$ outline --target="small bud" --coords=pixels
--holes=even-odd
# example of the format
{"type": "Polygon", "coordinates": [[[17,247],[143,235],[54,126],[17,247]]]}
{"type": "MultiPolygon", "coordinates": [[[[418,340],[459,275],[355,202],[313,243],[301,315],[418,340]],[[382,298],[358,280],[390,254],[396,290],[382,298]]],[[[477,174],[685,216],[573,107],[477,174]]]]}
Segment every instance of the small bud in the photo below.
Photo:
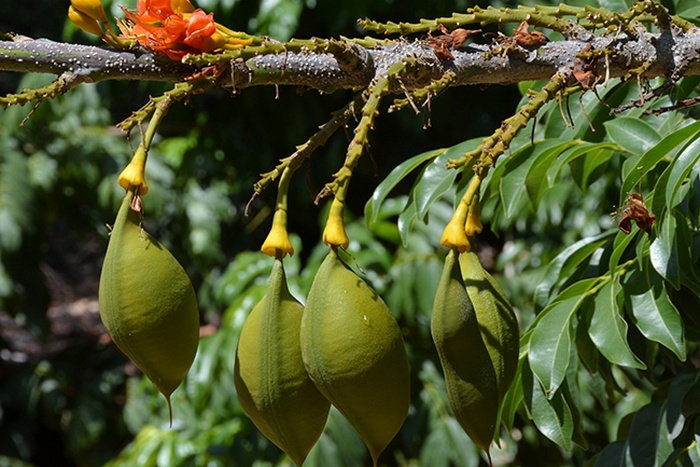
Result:
{"type": "Polygon", "coordinates": [[[102,4],[100,0],[71,0],[71,6],[76,10],[101,23],[107,23],[108,21],[105,11],[102,4]]]}
{"type": "Polygon", "coordinates": [[[332,202],[329,215],[323,234],[323,240],[326,245],[335,246],[339,246],[345,249],[349,246],[349,239],[345,230],[343,215],[344,211],[344,203],[335,198],[332,202]]]}
{"type": "Polygon", "coordinates": [[[99,25],[99,24],[95,19],[80,11],[75,9],[72,5],[69,6],[68,15],[69,20],[81,29],[86,32],[100,36],[104,36],[104,32],[99,25]]]}
{"type": "Polygon", "coordinates": [[[195,9],[189,0],[171,0],[171,7],[174,13],[182,14],[187,13],[192,13],[195,9]]]}
{"type": "Polygon", "coordinates": [[[265,254],[272,257],[279,257],[284,258],[287,254],[292,255],[294,254],[294,249],[289,239],[287,228],[287,212],[282,209],[277,209],[275,212],[271,229],[260,250],[265,254]]]}
{"type": "Polygon", "coordinates": [[[472,201],[469,207],[467,218],[465,226],[465,232],[468,237],[471,237],[475,235],[480,233],[483,229],[482,223],[480,219],[479,208],[479,202],[478,197],[475,196],[472,201]]]}
{"type": "Polygon", "coordinates": [[[443,232],[440,242],[443,246],[455,249],[461,253],[470,250],[470,245],[465,230],[465,223],[469,207],[463,199],[459,204],[452,218],[443,232]]]}
{"type": "Polygon", "coordinates": [[[145,178],[145,171],[146,153],[142,146],[139,146],[131,161],[118,177],[118,184],[128,191],[132,188],[138,188],[138,195],[144,195],[148,193],[148,187],[145,178]]]}

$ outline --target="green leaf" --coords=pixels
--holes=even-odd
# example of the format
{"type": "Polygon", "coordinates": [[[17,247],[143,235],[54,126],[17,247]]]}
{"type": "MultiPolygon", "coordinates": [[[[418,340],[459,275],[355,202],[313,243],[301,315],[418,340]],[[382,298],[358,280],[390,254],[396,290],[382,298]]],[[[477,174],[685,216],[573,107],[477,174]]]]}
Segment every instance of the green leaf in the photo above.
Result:
{"type": "Polygon", "coordinates": [[[624,232],[618,231],[613,244],[613,251],[610,257],[609,264],[610,274],[615,272],[620,261],[632,241],[635,239],[639,231],[638,229],[627,236],[624,232]]]}
{"type": "Polygon", "coordinates": [[[523,199],[527,194],[525,182],[529,171],[532,165],[539,155],[554,146],[558,146],[566,141],[555,139],[550,139],[539,143],[534,146],[527,146],[513,153],[512,157],[501,162],[506,166],[505,171],[499,181],[499,190],[505,213],[507,217],[512,217],[522,209],[523,199]]]}
{"type": "MultiPolygon", "coordinates": [[[[666,170],[670,172],[665,192],[666,208],[670,210],[677,204],[676,195],[679,191],[682,184],[687,183],[687,177],[693,167],[697,164],[700,159],[700,137],[696,137],[696,139],[686,146],[682,152],[673,160],[671,164],[666,170]]],[[[661,194],[655,191],[655,196],[661,194]]]]}
{"type": "Polygon", "coordinates": [[[266,284],[272,264],[272,259],[258,252],[248,251],[236,256],[236,261],[231,263],[221,277],[216,286],[216,294],[217,300],[227,305],[240,298],[244,291],[253,283],[266,284]]]}
{"type": "Polygon", "coordinates": [[[633,155],[641,155],[657,144],[661,141],[661,136],[651,125],[644,121],[637,118],[627,117],[618,117],[604,123],[608,135],[614,142],[633,155]]]}
{"type": "Polygon", "coordinates": [[[507,430],[512,430],[515,420],[516,414],[524,398],[523,387],[523,381],[522,374],[523,366],[527,364],[527,358],[521,356],[519,360],[514,380],[507,392],[502,403],[500,415],[500,419],[505,425],[507,430]]]}
{"type": "Polygon", "coordinates": [[[615,12],[623,12],[627,10],[631,7],[631,0],[599,0],[598,2],[600,5],[602,7],[615,12]]]}
{"type": "Polygon", "coordinates": [[[620,314],[621,312],[618,301],[619,285],[616,281],[608,281],[601,289],[596,296],[594,302],[595,306],[589,329],[589,334],[592,340],[603,356],[615,364],[632,368],[646,369],[646,365],[632,352],[627,341],[627,323],[620,314]]]}
{"type": "Polygon", "coordinates": [[[669,211],[663,220],[661,230],[650,246],[650,256],[651,262],[655,270],[665,279],[672,284],[677,291],[680,286],[680,282],[681,272],[679,264],[679,254],[678,237],[676,234],[676,217],[669,211]]]}
{"type": "Polygon", "coordinates": [[[661,402],[655,402],[647,405],[641,408],[634,416],[630,430],[627,446],[628,454],[631,464],[637,467],[654,467],[657,465],[656,461],[657,449],[659,441],[659,433],[663,415],[663,407],[661,402]]]}
{"type": "Polygon", "coordinates": [[[698,4],[696,0],[679,0],[676,4],[676,14],[686,19],[692,20],[697,19],[700,15],[700,4],[698,4]]]}
{"type": "Polygon", "coordinates": [[[403,162],[394,168],[382,181],[375,189],[372,196],[365,206],[364,214],[370,230],[377,220],[382,204],[388,195],[404,178],[421,165],[441,154],[445,150],[432,150],[417,155],[403,162]]]}
{"type": "Polygon", "coordinates": [[[560,154],[547,172],[547,177],[549,186],[553,186],[563,166],[575,160],[580,157],[590,154],[597,154],[601,157],[608,159],[611,157],[612,153],[621,149],[616,145],[609,142],[593,143],[581,141],[577,146],[572,147],[560,154]]]}
{"type": "Polygon", "coordinates": [[[408,235],[417,216],[416,206],[412,196],[409,199],[405,208],[399,216],[397,223],[401,240],[404,247],[408,246],[408,235]]]}
{"type": "Polygon", "coordinates": [[[549,396],[553,397],[564,379],[568,368],[572,341],[572,333],[571,318],[586,297],[580,281],[569,288],[577,291],[570,297],[554,302],[542,311],[533,325],[529,343],[529,349],[528,356],[530,367],[539,380],[549,396]]]}
{"type": "Polygon", "coordinates": [[[626,441],[616,441],[605,446],[596,459],[593,467],[627,467],[626,458],[626,449],[627,445],[626,441]]]}
{"type": "Polygon", "coordinates": [[[535,290],[534,299],[536,308],[540,309],[544,307],[549,299],[553,287],[569,276],[579,265],[589,257],[609,239],[614,233],[614,231],[609,231],[595,236],[582,239],[568,247],[556,256],[549,264],[543,276],[535,290]]]}
{"type": "Polygon", "coordinates": [[[695,138],[700,130],[700,120],[691,124],[681,128],[666,136],[653,147],[648,150],[641,158],[634,158],[630,159],[630,163],[623,175],[623,185],[621,191],[621,197],[620,204],[622,205],[628,194],[633,191],[635,187],[644,176],[655,168],[660,161],[667,157],[680,145],[690,138],[695,138]]]}
{"type": "Polygon", "coordinates": [[[650,267],[645,267],[644,270],[635,270],[627,277],[623,285],[626,297],[632,312],[633,322],[647,339],[660,343],[670,350],[683,362],[686,358],[686,351],[683,322],[679,312],[670,300],[667,292],[659,276],[653,273],[650,267]]]}
{"type": "Polygon", "coordinates": [[[570,407],[560,391],[553,395],[547,394],[527,366],[523,368],[523,391],[525,404],[530,416],[540,432],[567,452],[571,450],[574,427],[574,422],[570,407]]]}
{"type": "Polygon", "coordinates": [[[477,143],[469,142],[464,142],[469,144],[462,144],[449,149],[429,163],[420,175],[412,190],[411,196],[413,196],[416,206],[417,217],[421,220],[425,219],[433,202],[443,196],[453,185],[459,171],[452,169],[447,169],[447,160],[460,156],[465,152],[467,147],[477,146],[477,143]],[[452,151],[453,148],[466,148],[463,149],[452,151]]]}
{"type": "Polygon", "coordinates": [[[581,144],[577,139],[573,141],[567,141],[541,152],[532,163],[526,175],[525,182],[527,193],[533,206],[537,206],[546,190],[549,186],[545,181],[547,177],[547,173],[552,164],[567,150],[574,145],[581,144]]]}

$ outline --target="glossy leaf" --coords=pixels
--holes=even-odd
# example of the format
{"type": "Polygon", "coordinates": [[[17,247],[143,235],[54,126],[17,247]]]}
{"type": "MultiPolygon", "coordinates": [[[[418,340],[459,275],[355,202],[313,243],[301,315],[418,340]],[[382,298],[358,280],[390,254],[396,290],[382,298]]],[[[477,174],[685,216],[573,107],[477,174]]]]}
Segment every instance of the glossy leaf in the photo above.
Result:
{"type": "MultiPolygon", "coordinates": [[[[557,301],[545,308],[538,317],[536,325],[530,337],[528,355],[530,367],[545,389],[549,397],[553,397],[564,379],[568,368],[572,341],[572,335],[571,318],[586,297],[582,291],[568,298],[557,301]]],[[[572,286],[578,291],[581,283],[572,286]]]]}
{"type": "Polygon", "coordinates": [[[611,363],[632,368],[645,369],[646,365],[633,353],[629,346],[627,339],[628,325],[621,315],[621,311],[618,300],[618,296],[620,288],[616,282],[610,281],[600,289],[594,300],[595,306],[589,329],[589,334],[592,340],[603,356],[608,359],[611,363]]]}
{"type": "Polygon", "coordinates": [[[626,298],[629,302],[634,323],[642,334],[648,339],[660,343],[670,350],[683,362],[686,358],[686,351],[683,322],[679,312],[670,300],[667,292],[659,276],[653,272],[649,266],[641,270],[636,270],[632,272],[623,284],[626,298]]]}
{"type": "Polygon", "coordinates": [[[408,159],[395,167],[382,181],[375,189],[370,200],[366,203],[364,213],[367,222],[370,230],[377,219],[382,204],[392,190],[408,175],[426,162],[436,157],[444,151],[442,150],[433,150],[419,154],[408,159]]]}
{"type": "Polygon", "coordinates": [[[574,429],[574,422],[570,408],[562,393],[558,391],[552,398],[552,394],[546,394],[538,380],[526,365],[523,370],[523,392],[525,405],[530,416],[540,432],[566,451],[570,451],[572,447],[572,440],[574,429]]]}
{"type": "Polygon", "coordinates": [[[676,218],[670,213],[664,217],[662,224],[662,228],[658,235],[653,241],[650,247],[650,256],[651,262],[655,270],[665,279],[672,284],[677,290],[680,286],[680,280],[681,272],[679,262],[679,247],[678,242],[679,238],[676,234],[676,218]]]}
{"type": "Polygon", "coordinates": [[[620,194],[621,195],[620,204],[624,203],[624,198],[633,191],[644,175],[645,175],[654,169],[658,163],[668,156],[689,138],[695,138],[700,130],[700,120],[675,131],[666,136],[653,147],[651,148],[641,157],[632,159],[628,168],[623,175],[623,185],[620,194]]]}
{"type": "Polygon", "coordinates": [[[609,142],[592,143],[581,141],[578,145],[571,147],[559,155],[547,172],[547,179],[550,186],[554,184],[562,169],[565,165],[581,157],[594,153],[599,153],[603,158],[610,158],[613,152],[621,150],[618,146],[609,142]]]}
{"type": "Polygon", "coordinates": [[[408,201],[406,206],[399,216],[397,223],[397,225],[402,243],[404,247],[408,245],[408,236],[413,224],[416,221],[417,213],[415,202],[413,201],[413,197],[409,197],[408,201]]]}
{"type": "Polygon", "coordinates": [[[610,231],[594,236],[585,238],[573,244],[565,249],[554,258],[549,264],[543,276],[535,290],[534,300],[537,308],[543,308],[549,299],[552,289],[564,279],[570,276],[572,272],[595,252],[599,248],[607,242],[609,237],[613,235],[614,231],[610,231]]]}
{"type": "Polygon", "coordinates": [[[620,262],[631,243],[635,240],[638,233],[638,230],[628,235],[620,231],[618,231],[613,244],[613,250],[609,260],[609,268],[611,273],[615,272],[620,262]]]}
{"type": "MultiPolygon", "coordinates": [[[[700,136],[697,136],[673,161],[671,165],[667,169],[669,173],[668,181],[665,192],[666,208],[670,210],[677,204],[676,195],[679,191],[684,183],[688,183],[686,179],[692,168],[695,167],[700,159],[700,136]]],[[[655,192],[655,196],[659,194],[655,192]]]]}
{"type": "Polygon", "coordinates": [[[660,440],[660,429],[663,418],[663,407],[661,403],[652,403],[641,408],[634,416],[630,430],[627,446],[628,455],[632,465],[642,467],[655,467],[657,464],[657,450],[660,440]]]}
{"type": "Polygon", "coordinates": [[[499,190],[504,209],[507,217],[512,217],[522,208],[527,192],[526,179],[532,165],[539,155],[553,147],[561,145],[565,141],[554,139],[550,139],[533,146],[528,146],[514,153],[512,157],[507,160],[502,162],[506,164],[506,169],[499,181],[499,190]]]}
{"type": "MultiPolygon", "coordinates": [[[[447,168],[447,160],[459,155],[463,154],[465,150],[454,151],[447,150],[428,164],[420,175],[412,190],[412,196],[415,202],[417,217],[421,220],[425,219],[433,202],[443,196],[447,191],[451,189],[457,176],[459,171],[447,168]]],[[[463,144],[455,147],[460,148],[467,146],[463,144]]],[[[469,147],[477,145],[475,143],[468,145],[469,147]]]]}
{"type": "Polygon", "coordinates": [[[565,151],[579,142],[575,141],[567,141],[539,153],[534,159],[528,170],[525,179],[525,184],[528,195],[533,206],[537,206],[547,188],[550,184],[546,183],[548,170],[565,151]]]}
{"type": "Polygon", "coordinates": [[[609,137],[626,151],[634,155],[642,155],[661,140],[661,135],[648,123],[637,118],[627,117],[619,117],[615,119],[605,122],[605,128],[609,137]]]}

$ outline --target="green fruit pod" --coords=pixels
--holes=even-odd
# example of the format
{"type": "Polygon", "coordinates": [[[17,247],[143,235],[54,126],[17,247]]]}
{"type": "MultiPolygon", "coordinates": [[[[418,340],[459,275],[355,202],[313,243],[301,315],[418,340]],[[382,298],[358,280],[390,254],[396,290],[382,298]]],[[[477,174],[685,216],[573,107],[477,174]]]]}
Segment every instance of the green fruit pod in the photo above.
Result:
{"type": "Polygon", "coordinates": [[[490,356],[496,376],[499,398],[502,400],[513,382],[518,364],[519,340],[519,330],[517,318],[511,305],[504,292],[495,280],[482,266],[476,253],[471,251],[459,254],[459,261],[464,284],[475,311],[482,339],[490,356]]]}
{"type": "Polygon", "coordinates": [[[456,251],[451,249],[447,256],[435,298],[431,323],[431,331],[444,374],[448,399],[456,419],[476,445],[488,452],[489,446],[494,437],[500,400],[496,372],[486,345],[483,341],[475,309],[462,277],[456,251]]]}
{"type": "Polygon", "coordinates": [[[359,277],[342,262],[335,249],[331,249],[316,274],[308,296],[300,334],[303,360],[309,374],[318,388],[355,428],[367,446],[376,467],[378,457],[400,429],[407,416],[410,400],[409,366],[400,329],[383,300],[359,277]]]}
{"type": "Polygon", "coordinates": [[[190,368],[197,350],[199,338],[199,314],[196,296],[186,272],[166,248],[141,227],[139,214],[131,208],[134,194],[128,191],[120,206],[111,234],[101,273],[99,288],[99,305],[102,322],[118,348],[140,368],[166,398],[172,423],[171,394],[182,382],[190,368]]]}
{"type": "Polygon", "coordinates": [[[281,259],[275,259],[266,295],[254,308],[243,325],[236,352],[234,380],[238,397],[247,415],[264,435],[287,454],[300,467],[324,429],[330,407],[329,403],[312,382],[305,369],[302,359],[299,335],[304,308],[289,292],[281,259]]]}

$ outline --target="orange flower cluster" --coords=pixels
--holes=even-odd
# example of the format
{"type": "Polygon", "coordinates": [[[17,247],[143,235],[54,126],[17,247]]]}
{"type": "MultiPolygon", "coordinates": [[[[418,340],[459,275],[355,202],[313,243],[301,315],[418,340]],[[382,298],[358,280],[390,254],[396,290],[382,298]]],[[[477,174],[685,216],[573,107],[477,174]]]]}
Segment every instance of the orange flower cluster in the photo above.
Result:
{"type": "Polygon", "coordinates": [[[119,39],[136,41],[146,49],[165,54],[170,58],[178,61],[188,53],[197,54],[204,52],[210,52],[223,47],[227,43],[227,38],[217,30],[217,25],[214,21],[212,13],[207,14],[201,9],[194,9],[189,0],[139,0],[136,11],[123,9],[128,20],[119,22],[119,27],[123,35],[119,39]]]}

